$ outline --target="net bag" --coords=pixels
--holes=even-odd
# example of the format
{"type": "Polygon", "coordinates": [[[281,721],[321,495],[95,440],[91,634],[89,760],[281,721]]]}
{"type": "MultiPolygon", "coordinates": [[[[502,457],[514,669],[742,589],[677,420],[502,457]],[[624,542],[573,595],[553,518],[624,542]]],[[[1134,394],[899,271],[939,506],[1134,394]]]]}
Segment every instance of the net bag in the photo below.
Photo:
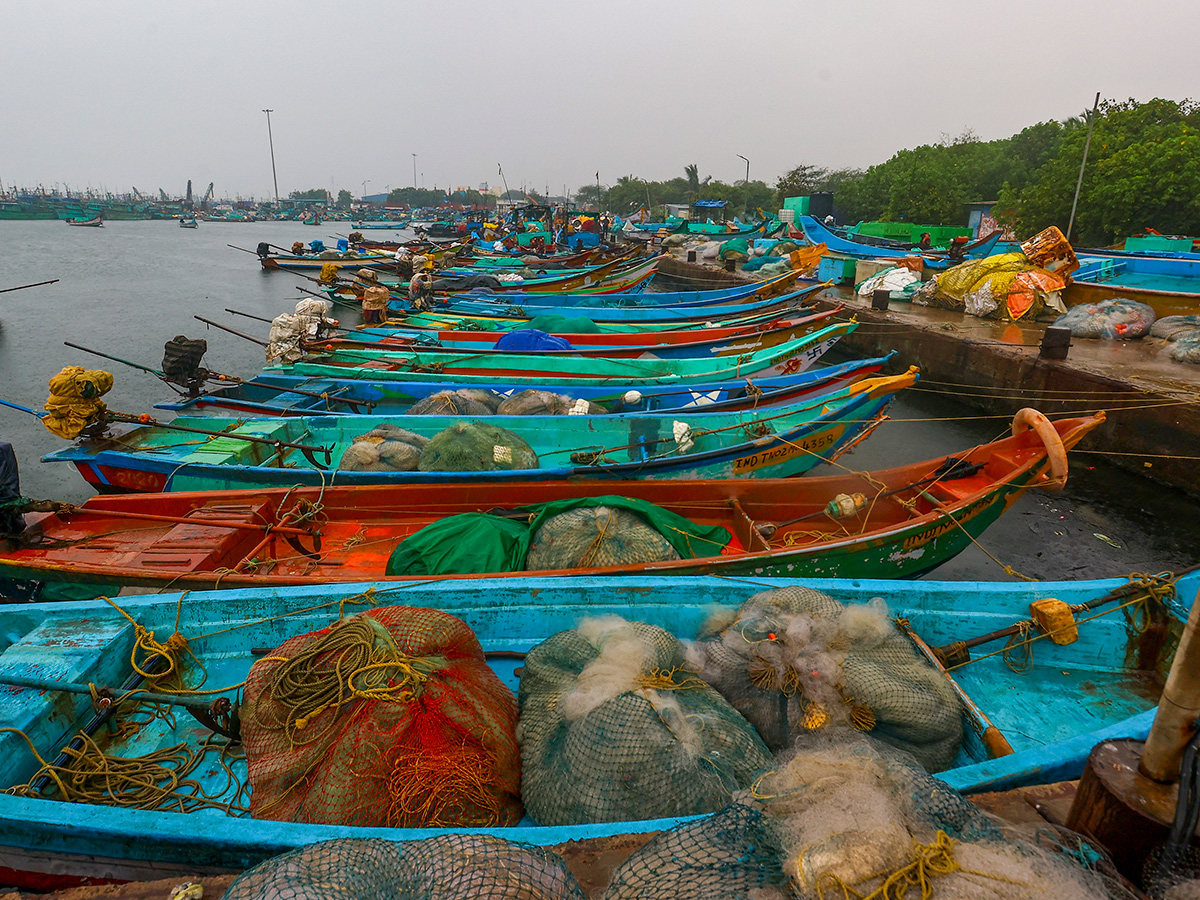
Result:
{"type": "Polygon", "coordinates": [[[478,640],[461,620],[437,610],[400,607],[374,609],[319,631],[292,638],[252,667],[246,682],[241,724],[251,790],[251,817],[284,821],[379,827],[499,826],[515,824],[521,816],[519,753],[515,738],[516,706],[512,694],[487,665],[478,640]]]}
{"type": "Polygon", "coordinates": [[[1051,834],[1047,826],[1026,832],[990,817],[944,783],[928,775],[908,755],[863,736],[844,731],[835,737],[809,738],[756,785],[754,797],[776,821],[784,849],[782,859],[796,896],[805,900],[871,896],[953,898],[957,900],[1077,900],[1122,897],[1121,888],[1082,863],[1096,861],[1098,854],[1068,832],[1051,834]]]}
{"type": "Polygon", "coordinates": [[[343,454],[338,466],[341,471],[416,471],[422,450],[429,442],[428,438],[389,424],[383,424],[362,435],[357,436],[343,454]]]}
{"type": "Polygon", "coordinates": [[[164,354],[161,365],[162,372],[170,380],[186,383],[198,375],[201,361],[207,350],[207,342],[203,339],[190,339],[183,335],[178,335],[164,344],[164,354]]]}
{"type": "Polygon", "coordinates": [[[496,412],[500,399],[492,392],[480,389],[460,389],[440,391],[416,402],[407,412],[413,415],[450,415],[483,416],[491,415],[496,412]]]}
{"type": "Polygon", "coordinates": [[[798,735],[832,726],[851,726],[912,754],[931,772],[950,767],[962,741],[962,712],[956,695],[946,678],[920,656],[908,638],[896,629],[881,604],[845,605],[823,593],[804,587],[787,587],[755,594],[741,606],[731,624],[693,644],[691,658],[703,677],[754,725],[768,746],[777,751],[789,747],[798,735]]]}
{"type": "Polygon", "coordinates": [[[1170,355],[1173,360],[1195,364],[1200,364],[1200,331],[1195,331],[1179,337],[1170,348],[1170,355]]]}
{"type": "Polygon", "coordinates": [[[1053,323],[1055,327],[1068,327],[1074,337],[1116,340],[1130,340],[1143,338],[1150,333],[1155,320],[1155,314],[1152,307],[1140,302],[1123,298],[1113,298],[1093,304],[1087,303],[1073,306],[1053,323]]]}
{"type": "Polygon", "coordinates": [[[787,877],[782,868],[782,849],[776,823],[754,806],[735,803],[701,820],[680,825],[654,838],[632,855],[613,872],[603,900],[738,900],[788,900],[787,877]]]}
{"type": "Polygon", "coordinates": [[[539,467],[538,457],[526,441],[512,431],[484,422],[458,422],[435,435],[423,449],[419,462],[419,471],[489,471],[519,469],[534,469],[539,467]]]}
{"type": "Polygon", "coordinates": [[[597,506],[572,509],[546,518],[532,536],[525,564],[526,571],[586,568],[653,562],[680,559],[680,554],[665,537],[637,513],[616,507],[597,506]]]}
{"type": "Polygon", "coordinates": [[[519,691],[524,803],[530,815],[542,825],[583,824],[711,813],[725,804],[733,792],[748,785],[758,773],[771,765],[771,756],[750,725],[718,693],[685,670],[683,648],[678,639],[659,627],[607,617],[584,620],[576,629],[557,634],[532,649],[526,658],[519,691]]]}
{"type": "Polygon", "coordinates": [[[270,859],[239,876],[228,888],[222,900],[465,900],[584,900],[584,894],[560,856],[547,850],[485,835],[447,835],[420,841],[391,842],[379,839],[341,839],[315,844],[270,859]]]}
{"type": "Polygon", "coordinates": [[[496,410],[498,415],[557,415],[580,414],[598,414],[604,412],[601,407],[582,399],[576,400],[567,395],[540,390],[530,389],[516,393],[502,401],[496,410]]]}
{"type": "Polygon", "coordinates": [[[1155,320],[1150,329],[1151,336],[1173,342],[1200,328],[1200,315],[1176,315],[1162,317],[1155,320]]]}

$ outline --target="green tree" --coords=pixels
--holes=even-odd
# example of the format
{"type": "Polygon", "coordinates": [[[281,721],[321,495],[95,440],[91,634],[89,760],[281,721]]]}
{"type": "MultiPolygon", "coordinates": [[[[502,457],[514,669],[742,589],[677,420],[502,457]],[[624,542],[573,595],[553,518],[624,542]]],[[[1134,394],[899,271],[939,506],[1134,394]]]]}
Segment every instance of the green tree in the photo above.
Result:
{"type": "Polygon", "coordinates": [[[328,203],[330,198],[328,191],[322,188],[315,188],[305,191],[294,191],[289,194],[289,198],[293,200],[306,201],[315,201],[328,203]]]}
{"type": "Polygon", "coordinates": [[[686,190],[691,196],[695,196],[700,190],[700,182],[697,164],[692,163],[685,166],[686,190]]]}
{"type": "Polygon", "coordinates": [[[351,192],[345,189],[341,189],[338,193],[337,199],[334,206],[339,209],[349,209],[353,199],[351,192]]]}
{"type": "Polygon", "coordinates": [[[808,196],[822,189],[819,185],[829,174],[828,169],[806,164],[802,164],[779,176],[775,185],[775,204],[777,208],[782,208],[784,200],[789,197],[808,196]]]}

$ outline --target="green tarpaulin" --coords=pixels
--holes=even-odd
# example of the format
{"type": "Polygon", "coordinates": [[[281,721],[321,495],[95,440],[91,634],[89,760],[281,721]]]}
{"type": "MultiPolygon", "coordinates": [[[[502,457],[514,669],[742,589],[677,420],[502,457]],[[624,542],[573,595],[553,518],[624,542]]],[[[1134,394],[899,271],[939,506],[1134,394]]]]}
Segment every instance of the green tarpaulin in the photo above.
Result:
{"type": "Polygon", "coordinates": [[[608,506],[625,509],[638,514],[663,535],[684,559],[719,555],[732,537],[722,526],[701,526],[647,501],[610,495],[557,501],[518,508],[514,512],[526,514],[521,520],[483,513],[468,513],[441,519],[412,534],[398,545],[388,559],[386,575],[442,575],[521,571],[533,536],[547,518],[580,507],[608,506]]]}

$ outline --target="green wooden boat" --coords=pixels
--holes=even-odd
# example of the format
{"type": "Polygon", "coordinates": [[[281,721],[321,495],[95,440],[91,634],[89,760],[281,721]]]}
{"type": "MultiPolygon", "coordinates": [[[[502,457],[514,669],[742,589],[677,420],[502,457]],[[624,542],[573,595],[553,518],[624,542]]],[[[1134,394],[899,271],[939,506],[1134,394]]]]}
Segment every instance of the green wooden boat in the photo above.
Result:
{"type": "Polygon", "coordinates": [[[739,356],[692,359],[619,359],[510,353],[473,354],[417,349],[399,351],[347,348],[314,355],[288,366],[267,367],[272,370],[301,375],[316,375],[374,380],[433,381],[482,385],[497,380],[533,385],[549,381],[587,380],[590,384],[612,382],[656,384],[696,381],[734,380],[795,374],[804,371],[843,336],[858,328],[856,319],[823,328],[792,341],[739,356]]]}

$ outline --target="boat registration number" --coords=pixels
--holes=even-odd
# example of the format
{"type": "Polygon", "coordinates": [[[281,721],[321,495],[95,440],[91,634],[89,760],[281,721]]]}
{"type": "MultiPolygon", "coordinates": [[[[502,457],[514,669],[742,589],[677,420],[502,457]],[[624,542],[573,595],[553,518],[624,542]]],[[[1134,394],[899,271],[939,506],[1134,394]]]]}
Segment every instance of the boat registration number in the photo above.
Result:
{"type": "Polygon", "coordinates": [[[807,437],[747,456],[735,459],[733,463],[734,474],[740,474],[776,465],[799,456],[819,453],[833,446],[845,431],[845,426],[838,425],[807,437]]]}

